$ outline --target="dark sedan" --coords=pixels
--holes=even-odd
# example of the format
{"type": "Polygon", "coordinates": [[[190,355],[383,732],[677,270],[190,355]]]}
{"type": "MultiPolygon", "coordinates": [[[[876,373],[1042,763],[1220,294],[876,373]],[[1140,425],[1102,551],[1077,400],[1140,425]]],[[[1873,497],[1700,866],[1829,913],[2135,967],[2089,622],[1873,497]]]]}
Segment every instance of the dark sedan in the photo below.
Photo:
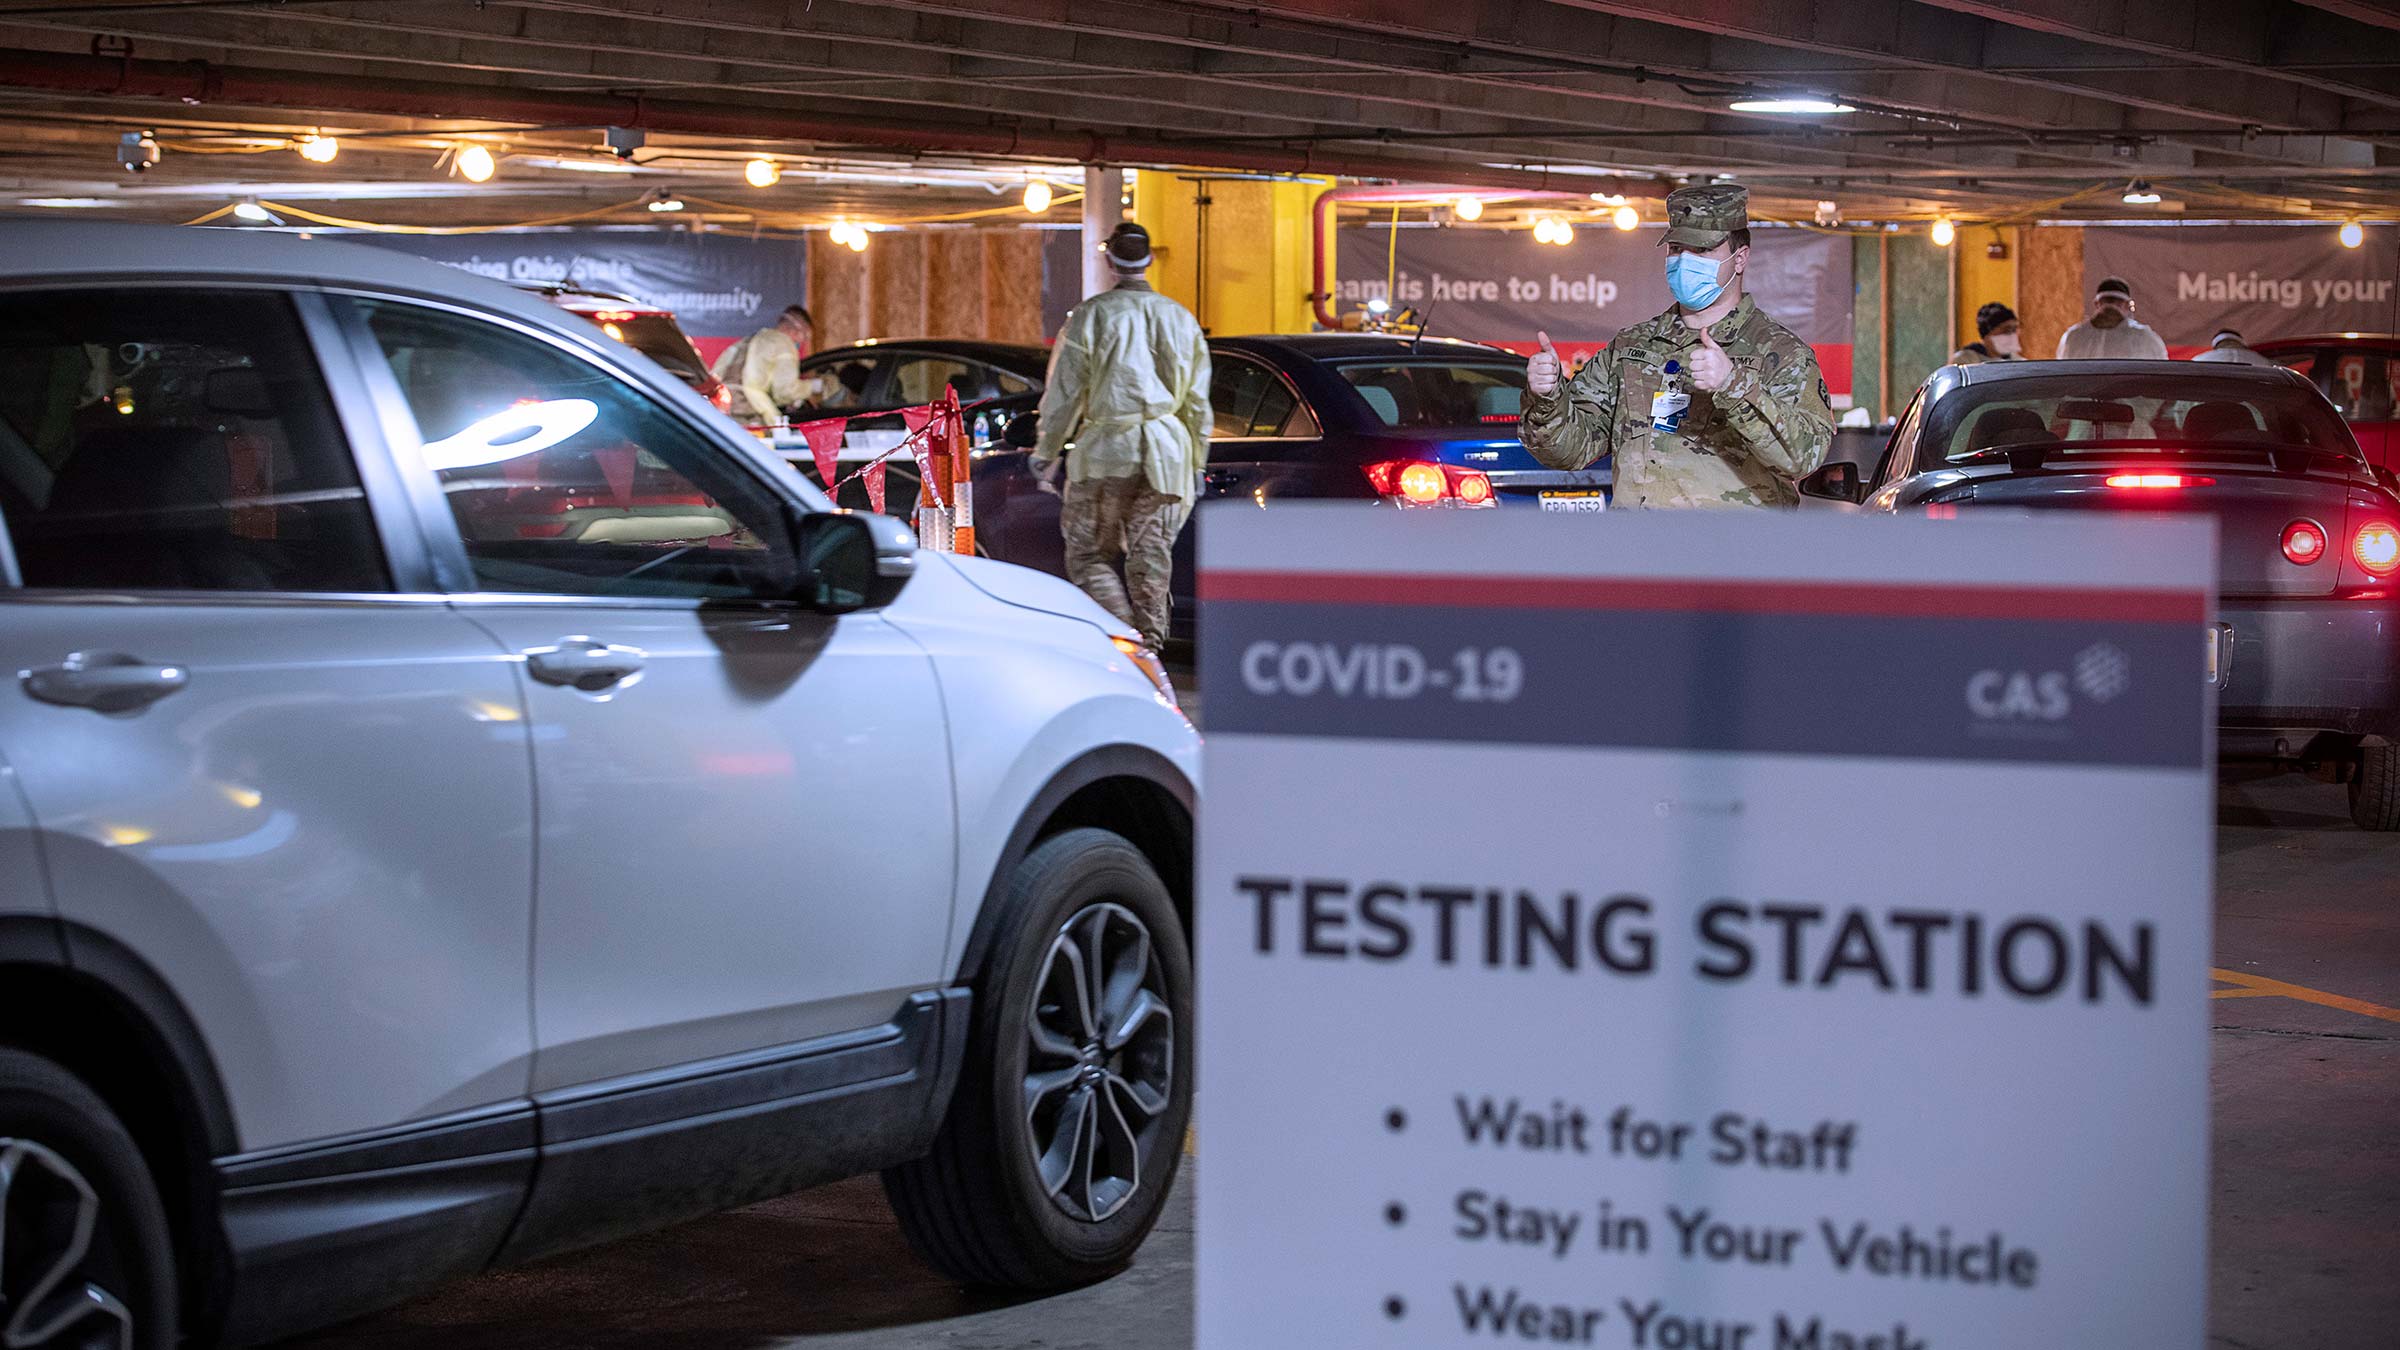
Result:
{"type": "MultiPolygon", "coordinates": [[[[1525,359],[1494,347],[1448,339],[1331,333],[1223,338],[1211,341],[1213,432],[1202,500],[1243,499],[1267,508],[1278,500],[1340,498],[1377,501],[1402,509],[1479,509],[1505,505],[1570,510],[1602,509],[1609,479],[1606,469],[1564,472],[1542,468],[1519,443],[1515,432],[1523,396],[1525,359]]],[[[1057,499],[1027,472],[1023,448],[1000,445],[981,455],[976,468],[978,533],[990,555],[1055,572],[1063,570],[1057,499]]],[[[1174,584],[1178,632],[1190,631],[1195,530],[1178,539],[1174,584]]],[[[1016,428],[1016,440],[1029,439],[1030,426],[1016,428]]]]}
{"type": "MultiPolygon", "coordinates": [[[[978,444],[995,443],[1011,419],[1037,408],[1049,355],[1041,345],[943,339],[861,342],[815,353],[800,362],[803,375],[821,376],[829,394],[794,411],[794,422],[843,415],[852,419],[838,474],[847,475],[902,441],[905,431],[897,409],[931,404],[954,391],[965,409],[970,439],[978,444]]],[[[919,475],[911,457],[900,455],[887,463],[886,506],[893,515],[908,516],[919,493],[919,475]]],[[[818,479],[804,438],[781,433],[774,439],[779,450],[812,481],[818,479]]],[[[863,484],[854,481],[837,493],[840,505],[862,510],[869,505],[863,484]]],[[[979,487],[977,506],[985,504],[979,487]]]]}
{"type": "Polygon", "coordinates": [[[2227,757],[2267,759],[2329,774],[2348,783],[2353,817],[2365,829],[2400,830],[2400,826],[2400,479],[2366,462],[2339,414],[2304,377],[2286,369],[2172,362],[2094,361],[1989,364],[1938,370],[1921,388],[1877,465],[1831,464],[1801,483],[1802,493],[1888,512],[1989,508],[2210,513],[2221,525],[2219,617],[2205,635],[2208,677],[2219,691],[2220,752],[2227,757]]]}

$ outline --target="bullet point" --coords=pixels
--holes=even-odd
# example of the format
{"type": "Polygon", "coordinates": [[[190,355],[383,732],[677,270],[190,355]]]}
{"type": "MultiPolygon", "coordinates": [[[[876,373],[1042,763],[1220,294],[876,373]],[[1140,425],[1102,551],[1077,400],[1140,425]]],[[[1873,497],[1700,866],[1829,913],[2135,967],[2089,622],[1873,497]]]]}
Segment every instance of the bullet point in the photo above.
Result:
{"type": "Polygon", "coordinates": [[[1388,1129],[1395,1133],[1403,1131],[1406,1127],[1407,1121],[1406,1113],[1398,1108],[1394,1108],[1387,1112],[1385,1120],[1388,1129]]]}
{"type": "Polygon", "coordinates": [[[1396,1202],[1386,1206],[1385,1215],[1388,1223],[1395,1227],[1403,1225],[1406,1221],[1407,1213],[1404,1206],[1396,1202]]]}
{"type": "Polygon", "coordinates": [[[1386,1299],[1384,1306],[1384,1310],[1388,1318],[1396,1321],[1404,1318],[1406,1311],[1406,1305],[1402,1299],[1395,1296],[1386,1299]]]}

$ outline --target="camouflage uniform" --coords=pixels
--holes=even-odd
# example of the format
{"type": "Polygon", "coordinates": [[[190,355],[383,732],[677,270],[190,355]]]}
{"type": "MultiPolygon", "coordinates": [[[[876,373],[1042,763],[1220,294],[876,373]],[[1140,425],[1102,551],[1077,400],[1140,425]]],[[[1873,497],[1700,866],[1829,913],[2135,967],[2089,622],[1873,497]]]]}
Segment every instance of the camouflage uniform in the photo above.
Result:
{"type": "Polygon", "coordinates": [[[1061,517],[1066,576],[1116,617],[1134,627],[1153,650],[1162,650],[1168,636],[1173,542],[1191,512],[1192,502],[1157,491],[1143,474],[1070,481],[1064,489],[1061,517]],[[1116,572],[1121,562],[1123,579],[1116,572]]]}
{"type": "MultiPolygon", "coordinates": [[[[1708,331],[1734,366],[1730,384],[1714,393],[1696,388],[1689,373],[1699,334],[1684,324],[1679,307],[1628,328],[1548,396],[1528,395],[1519,428],[1521,440],[1540,462],[1558,469],[1580,469],[1613,454],[1615,505],[1635,507],[1790,507],[1797,504],[1796,481],[1823,465],[1835,425],[1822,375],[1810,346],[1762,312],[1747,295],[1708,331]],[[1652,396],[1662,391],[1669,360],[1677,362],[1681,389],[1691,397],[1676,431],[1653,430],[1652,396]]],[[[1669,240],[1699,248],[1713,247],[1746,221],[1746,195],[1736,186],[1682,188],[1668,198],[1669,240]]]]}

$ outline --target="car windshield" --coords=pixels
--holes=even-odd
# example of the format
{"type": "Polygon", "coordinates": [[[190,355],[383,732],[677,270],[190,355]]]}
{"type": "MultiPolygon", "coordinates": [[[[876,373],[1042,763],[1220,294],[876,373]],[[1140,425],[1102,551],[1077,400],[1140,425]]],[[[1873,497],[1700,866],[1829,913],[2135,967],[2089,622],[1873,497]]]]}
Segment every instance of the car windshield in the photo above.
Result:
{"type": "Polygon", "coordinates": [[[2004,379],[1963,385],[1939,401],[1928,418],[1923,462],[1930,464],[2005,459],[2011,451],[2034,447],[2069,453],[2155,453],[2298,447],[2357,457],[2356,445],[2334,411],[2310,390],[2286,385],[2212,378],[2195,372],[2104,376],[2064,375],[2004,379]]]}
{"type": "Polygon", "coordinates": [[[1526,369],[1522,363],[1493,361],[1470,364],[1440,360],[1360,362],[1334,367],[1366,403],[1382,426],[1395,429],[1468,429],[1513,427],[1521,414],[1526,369]]]}
{"type": "Polygon", "coordinates": [[[671,315],[660,313],[637,314],[618,318],[619,311],[583,314],[608,335],[644,354],[675,377],[688,383],[706,377],[707,367],[692,344],[671,315]]]}

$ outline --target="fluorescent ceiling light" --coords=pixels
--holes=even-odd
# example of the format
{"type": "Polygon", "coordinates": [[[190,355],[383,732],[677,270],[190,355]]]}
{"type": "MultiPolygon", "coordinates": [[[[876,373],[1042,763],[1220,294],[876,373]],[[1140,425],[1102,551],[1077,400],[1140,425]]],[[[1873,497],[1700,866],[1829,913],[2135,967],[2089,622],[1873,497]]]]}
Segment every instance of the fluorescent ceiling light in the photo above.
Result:
{"type": "Polygon", "coordinates": [[[1802,98],[1740,99],[1729,104],[1730,110],[1744,112],[1790,114],[1823,114],[1848,113],[1856,110],[1853,106],[1822,99],[1802,98]]]}
{"type": "Polygon", "coordinates": [[[44,197],[20,199],[20,206],[59,209],[84,209],[104,207],[113,204],[106,199],[85,197],[44,197]]]}

